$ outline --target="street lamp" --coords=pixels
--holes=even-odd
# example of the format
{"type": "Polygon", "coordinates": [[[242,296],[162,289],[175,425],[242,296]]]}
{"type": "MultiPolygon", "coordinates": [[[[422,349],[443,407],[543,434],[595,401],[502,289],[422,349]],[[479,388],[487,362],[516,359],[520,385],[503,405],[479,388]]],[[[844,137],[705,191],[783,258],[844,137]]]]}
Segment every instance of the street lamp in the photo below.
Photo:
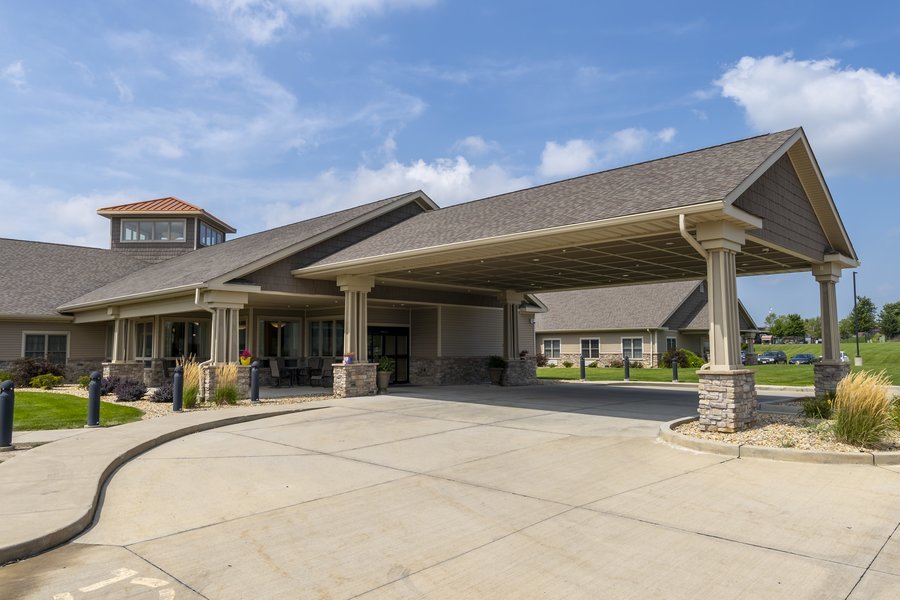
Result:
{"type": "Polygon", "coordinates": [[[858,299],[856,281],[857,272],[853,270],[853,277],[854,311],[854,330],[856,341],[856,349],[855,364],[857,367],[862,366],[863,362],[860,355],[859,336],[859,322],[858,324],[859,317],[857,307],[857,303],[858,299]]]}

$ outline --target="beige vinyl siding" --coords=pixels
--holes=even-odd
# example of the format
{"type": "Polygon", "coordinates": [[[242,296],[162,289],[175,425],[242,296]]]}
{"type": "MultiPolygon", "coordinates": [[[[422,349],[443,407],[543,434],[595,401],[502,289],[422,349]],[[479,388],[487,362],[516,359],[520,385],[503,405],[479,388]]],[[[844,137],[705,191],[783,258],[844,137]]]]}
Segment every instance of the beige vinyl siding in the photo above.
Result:
{"type": "Polygon", "coordinates": [[[54,322],[36,321],[19,322],[11,321],[0,321],[0,360],[13,360],[22,356],[22,350],[23,332],[69,333],[69,359],[78,359],[101,358],[105,356],[106,330],[106,323],[77,324],[70,324],[54,322]]]}
{"type": "MultiPolygon", "coordinates": [[[[611,354],[622,355],[622,338],[639,338],[643,339],[642,348],[643,356],[647,356],[652,352],[656,352],[656,347],[651,347],[651,337],[655,335],[643,330],[634,330],[632,331],[602,332],[581,332],[541,333],[537,335],[538,351],[543,351],[543,339],[560,339],[560,355],[581,355],[581,339],[600,339],[600,355],[611,354]]],[[[663,352],[665,342],[663,335],[663,352]]]]}
{"type": "Polygon", "coordinates": [[[368,324],[391,325],[406,326],[410,324],[410,310],[405,308],[378,307],[368,306],[368,324]]]}
{"type": "Polygon", "coordinates": [[[441,336],[442,356],[449,357],[500,355],[503,351],[503,309],[449,306],[443,306],[441,310],[441,336]]]}
{"type": "Polygon", "coordinates": [[[530,322],[534,317],[534,313],[519,313],[518,319],[519,325],[519,338],[520,346],[519,350],[526,350],[529,356],[535,355],[535,346],[534,325],[530,322]]]}
{"type": "Polygon", "coordinates": [[[436,357],[438,353],[438,310],[435,306],[427,308],[415,309],[410,311],[410,350],[411,356],[423,358],[428,357],[436,357]]]}

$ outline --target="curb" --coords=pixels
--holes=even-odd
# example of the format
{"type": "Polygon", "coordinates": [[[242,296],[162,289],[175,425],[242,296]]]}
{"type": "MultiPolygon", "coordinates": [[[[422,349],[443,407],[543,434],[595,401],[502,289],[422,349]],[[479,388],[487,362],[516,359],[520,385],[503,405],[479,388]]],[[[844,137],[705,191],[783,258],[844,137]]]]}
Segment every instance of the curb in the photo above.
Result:
{"type": "Polygon", "coordinates": [[[746,444],[730,444],[723,442],[690,437],[675,431],[675,427],[689,422],[696,421],[699,417],[683,417],[660,425],[658,439],[677,447],[736,458],[753,458],[814,464],[845,464],[879,466],[900,464],[900,452],[861,452],[857,453],[847,452],[809,451],[790,448],[777,448],[757,446],[746,444]]]}
{"type": "Polygon", "coordinates": [[[175,429],[141,435],[140,429],[156,429],[164,418],[182,419],[181,414],[129,424],[94,432],[87,436],[73,436],[32,450],[0,466],[0,487],[17,491],[20,503],[29,507],[30,512],[5,512],[0,524],[0,565],[30,557],[67,542],[88,528],[94,520],[102,490],[116,469],[141,454],[170,441],[206,430],[288,414],[322,409],[328,406],[319,406],[255,412],[259,407],[247,409],[248,413],[211,418],[201,412],[185,414],[198,423],[181,424],[175,429]],[[87,456],[82,452],[86,438],[98,443],[101,438],[111,438],[107,455],[87,456]],[[55,482],[50,491],[28,492],[28,486],[37,487],[55,482]],[[36,525],[27,518],[39,510],[45,517],[36,525]],[[78,495],[90,497],[78,506],[78,495]],[[95,459],[93,467],[89,463],[85,458],[95,459]],[[96,478],[86,485],[84,478],[96,478]],[[78,489],[79,484],[93,489],[78,489]]]}

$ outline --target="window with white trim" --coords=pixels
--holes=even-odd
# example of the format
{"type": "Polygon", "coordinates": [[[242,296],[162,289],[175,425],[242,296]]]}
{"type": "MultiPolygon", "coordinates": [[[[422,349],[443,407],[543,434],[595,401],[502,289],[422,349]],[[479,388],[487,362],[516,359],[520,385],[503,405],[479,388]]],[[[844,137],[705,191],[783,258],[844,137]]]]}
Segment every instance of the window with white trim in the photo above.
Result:
{"type": "Polygon", "coordinates": [[[225,233],[214,228],[201,221],[199,225],[198,238],[198,243],[200,247],[216,245],[225,241],[225,233]]]}
{"type": "Polygon", "coordinates": [[[597,359],[600,357],[600,343],[598,338],[583,338],[581,341],[581,354],[584,358],[597,359]]]}
{"type": "Polygon", "coordinates": [[[639,337],[640,338],[622,338],[622,352],[625,357],[633,359],[642,359],[643,357],[642,349],[643,343],[643,339],[639,337]]]}
{"type": "Polygon", "coordinates": [[[326,357],[333,356],[342,356],[344,352],[344,320],[312,320],[309,324],[309,355],[326,357]]]}
{"type": "Polygon", "coordinates": [[[669,351],[673,351],[677,349],[677,338],[671,337],[667,337],[666,340],[666,350],[669,351]]]}
{"type": "Polygon", "coordinates": [[[545,339],[543,342],[543,353],[546,358],[554,359],[560,357],[560,339],[545,339]]]}
{"type": "Polygon", "coordinates": [[[301,357],[301,320],[295,319],[266,317],[259,320],[257,325],[258,339],[258,351],[265,357],[301,357]]]}
{"type": "Polygon", "coordinates": [[[121,242],[143,242],[147,241],[168,242],[183,242],[185,238],[185,219],[171,220],[127,219],[123,219],[121,227],[121,242]]]}
{"type": "Polygon", "coordinates": [[[135,323],[135,353],[134,355],[136,359],[150,359],[152,355],[153,333],[153,324],[151,320],[144,322],[139,322],[135,323]]]}
{"type": "Polygon", "coordinates": [[[28,358],[37,358],[44,359],[57,364],[66,364],[68,345],[68,333],[23,333],[23,334],[23,357],[28,358]]]}

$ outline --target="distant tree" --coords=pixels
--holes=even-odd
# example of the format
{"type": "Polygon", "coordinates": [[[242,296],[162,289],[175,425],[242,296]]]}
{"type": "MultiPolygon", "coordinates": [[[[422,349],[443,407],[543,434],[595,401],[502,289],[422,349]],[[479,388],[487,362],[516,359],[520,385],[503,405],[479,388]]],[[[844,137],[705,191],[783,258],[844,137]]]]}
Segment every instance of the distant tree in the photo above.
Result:
{"type": "Polygon", "coordinates": [[[772,327],[774,326],[776,321],[778,317],[775,313],[770,311],[766,316],[764,323],[767,330],[771,331],[772,327]]]}
{"type": "Polygon", "coordinates": [[[840,337],[843,339],[852,338],[854,334],[854,325],[853,320],[851,315],[839,321],[839,325],[840,337]]]}
{"type": "Polygon", "coordinates": [[[776,317],[771,328],[771,333],[777,337],[801,337],[805,335],[805,326],[804,321],[799,314],[780,315],[776,317]]]}
{"type": "Polygon", "coordinates": [[[878,326],[882,334],[889,340],[900,332],[900,301],[883,305],[878,317],[878,326]]]}
{"type": "Polygon", "coordinates": [[[822,337],[822,330],[821,317],[816,317],[804,319],[804,328],[806,335],[815,340],[822,337]]]}
{"type": "Polygon", "coordinates": [[[862,296],[858,298],[856,309],[850,311],[849,317],[851,326],[851,336],[855,325],[857,331],[861,333],[866,333],[876,327],[876,307],[870,298],[862,296]]]}

